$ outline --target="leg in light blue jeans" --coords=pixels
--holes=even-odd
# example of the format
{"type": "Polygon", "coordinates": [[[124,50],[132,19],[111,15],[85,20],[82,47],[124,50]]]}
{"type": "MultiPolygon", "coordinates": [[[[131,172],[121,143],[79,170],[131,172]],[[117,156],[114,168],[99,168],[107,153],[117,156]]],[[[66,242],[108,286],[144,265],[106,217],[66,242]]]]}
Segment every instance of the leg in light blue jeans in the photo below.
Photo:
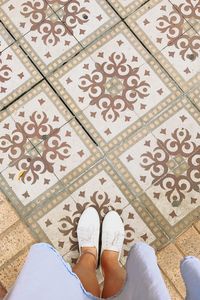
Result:
{"type": "Polygon", "coordinates": [[[186,288],[186,300],[200,300],[200,261],[198,258],[191,256],[186,256],[182,261],[180,267],[182,276],[184,280],[186,288]]]}

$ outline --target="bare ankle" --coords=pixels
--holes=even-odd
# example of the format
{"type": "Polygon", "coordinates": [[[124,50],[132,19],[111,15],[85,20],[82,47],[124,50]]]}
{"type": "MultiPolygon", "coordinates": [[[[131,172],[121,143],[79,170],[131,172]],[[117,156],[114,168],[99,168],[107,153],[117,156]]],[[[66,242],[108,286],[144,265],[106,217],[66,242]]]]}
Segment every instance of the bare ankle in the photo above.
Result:
{"type": "Polygon", "coordinates": [[[106,250],[105,250],[102,255],[101,260],[101,264],[103,271],[112,271],[117,269],[120,268],[120,263],[119,265],[118,257],[119,253],[114,251],[106,250]]]}

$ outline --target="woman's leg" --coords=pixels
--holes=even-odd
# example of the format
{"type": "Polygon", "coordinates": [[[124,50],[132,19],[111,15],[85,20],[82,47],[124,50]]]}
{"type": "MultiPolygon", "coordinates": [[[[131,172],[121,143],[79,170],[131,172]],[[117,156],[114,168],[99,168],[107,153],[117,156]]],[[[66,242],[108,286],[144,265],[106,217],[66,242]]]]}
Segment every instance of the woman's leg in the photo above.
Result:
{"type": "Polygon", "coordinates": [[[83,247],[82,249],[82,253],[77,264],[73,267],[73,271],[79,278],[86,291],[90,292],[93,296],[100,297],[100,289],[96,275],[97,256],[96,252],[96,248],[92,247],[83,247]]]}
{"type": "Polygon", "coordinates": [[[182,260],[180,268],[181,268],[181,273],[185,283],[186,287],[186,299],[189,300],[199,300],[200,298],[200,261],[198,258],[191,256],[187,256],[182,260]]]}
{"type": "Polygon", "coordinates": [[[102,268],[104,275],[104,286],[103,290],[102,295],[103,298],[107,298],[112,296],[116,294],[123,288],[125,280],[126,274],[126,273],[125,269],[121,267],[118,261],[119,252],[110,251],[105,250],[102,255],[101,262],[102,268]]]}

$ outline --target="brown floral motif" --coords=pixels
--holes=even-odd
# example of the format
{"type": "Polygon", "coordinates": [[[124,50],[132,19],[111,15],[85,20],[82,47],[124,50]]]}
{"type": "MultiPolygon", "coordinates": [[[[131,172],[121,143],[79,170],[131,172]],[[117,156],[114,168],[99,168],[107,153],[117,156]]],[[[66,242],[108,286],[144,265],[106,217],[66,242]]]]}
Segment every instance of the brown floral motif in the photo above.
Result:
{"type": "Polygon", "coordinates": [[[34,184],[39,178],[39,174],[43,174],[47,171],[51,173],[54,171],[53,167],[56,160],[59,159],[61,160],[66,159],[70,156],[69,150],[70,146],[67,142],[62,142],[59,133],[59,129],[55,129],[49,124],[49,120],[45,112],[40,113],[36,112],[33,112],[29,120],[21,124],[17,122],[16,125],[16,129],[11,132],[11,134],[6,134],[0,137],[0,151],[7,154],[11,164],[15,166],[19,171],[24,171],[24,176],[20,177],[23,183],[29,183],[34,184]],[[31,140],[32,138],[36,138],[42,141],[43,139],[43,151],[41,156],[32,157],[31,155],[25,153],[26,151],[26,145],[29,139],[31,140]]]}
{"type": "Polygon", "coordinates": [[[189,36],[186,31],[185,33],[184,27],[186,20],[191,19],[200,20],[199,9],[199,5],[197,0],[194,4],[194,0],[185,0],[183,4],[173,6],[173,10],[170,12],[169,16],[164,15],[157,19],[158,23],[157,29],[161,32],[167,34],[168,41],[168,45],[171,46],[175,45],[175,47],[181,51],[179,53],[184,61],[187,57],[191,60],[195,60],[199,55],[200,42],[200,38],[197,34],[193,36],[189,36]]]}
{"type": "Polygon", "coordinates": [[[133,68],[128,64],[124,54],[120,54],[115,52],[110,55],[109,60],[102,63],[95,63],[95,68],[92,72],[92,74],[87,74],[81,77],[80,80],[79,86],[84,92],[88,92],[91,99],[90,104],[96,106],[100,109],[104,120],[109,120],[113,122],[117,120],[120,116],[120,112],[128,110],[134,111],[134,106],[138,99],[143,99],[149,95],[149,91],[150,85],[145,81],[140,79],[139,68],[133,68]]]}
{"type": "Polygon", "coordinates": [[[29,19],[32,25],[31,28],[32,31],[38,31],[42,35],[42,39],[44,44],[48,44],[54,46],[60,41],[60,37],[74,34],[73,33],[73,29],[77,27],[77,25],[82,25],[87,22],[88,22],[89,18],[89,11],[84,7],[80,7],[79,1],[73,0],[68,2],[60,0],[56,1],[49,1],[49,4],[57,2],[59,4],[64,5],[63,11],[64,13],[62,18],[60,21],[59,19],[53,20],[47,18],[47,13],[48,5],[46,1],[37,0],[36,2],[31,1],[24,2],[22,5],[21,13],[24,17],[29,19]],[[64,21],[66,24],[65,26],[64,21]]]}
{"type": "MultiPolygon", "coordinates": [[[[98,212],[100,217],[101,222],[108,211],[112,210],[116,210],[120,215],[123,211],[119,209],[117,210],[113,207],[115,206],[110,205],[110,200],[108,194],[104,192],[95,191],[90,197],[91,202],[85,202],[83,205],[79,203],[76,204],[76,210],[73,214],[71,219],[69,216],[60,219],[59,221],[61,224],[59,228],[58,226],[58,230],[64,235],[62,236],[66,236],[70,234],[69,239],[71,246],[70,245],[70,250],[78,250],[77,235],[76,230],[77,232],[77,225],[80,217],[85,208],[90,206],[95,208],[98,212]]],[[[125,239],[125,243],[126,245],[130,243],[134,240],[132,236],[135,230],[128,225],[125,225],[125,230],[127,234],[125,239]]]]}
{"type": "Polygon", "coordinates": [[[177,127],[171,135],[172,136],[164,141],[164,142],[157,138],[157,147],[154,148],[152,153],[149,151],[141,155],[142,159],[141,166],[146,170],[150,171],[152,178],[153,176],[152,185],[161,187],[161,188],[166,191],[165,195],[168,201],[174,206],[179,206],[183,200],[189,192],[194,191],[199,192],[200,186],[200,147],[195,144],[191,139],[191,136],[188,130],[183,128],[179,130],[177,127]]]}
{"type": "MultiPolygon", "coordinates": [[[[0,88],[0,92],[3,88],[4,89],[2,85],[2,83],[3,83],[11,79],[11,76],[12,70],[7,64],[3,63],[2,59],[0,57],[0,85],[1,83],[0,88]]],[[[1,57],[1,52],[0,55],[1,57]]]]}

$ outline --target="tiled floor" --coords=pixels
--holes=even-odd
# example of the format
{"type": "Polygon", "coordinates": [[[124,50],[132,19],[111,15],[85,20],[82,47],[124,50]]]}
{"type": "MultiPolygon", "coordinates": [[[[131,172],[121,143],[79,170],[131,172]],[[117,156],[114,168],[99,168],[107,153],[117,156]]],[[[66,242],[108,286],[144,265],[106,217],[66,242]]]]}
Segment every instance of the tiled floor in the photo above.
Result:
{"type": "MultiPolygon", "coordinates": [[[[76,227],[80,215],[84,208],[91,205],[97,208],[102,219],[108,210],[116,209],[124,220],[126,235],[122,263],[126,260],[129,249],[135,241],[142,240],[160,249],[179,236],[199,218],[200,166],[200,133],[199,129],[200,117],[200,18],[198,12],[199,0],[144,0],[36,0],[1,0],[0,6],[0,188],[9,200],[1,199],[0,240],[7,242],[0,260],[0,271],[4,285],[7,289],[16,276],[16,272],[24,258],[30,245],[36,241],[47,241],[54,245],[67,261],[75,262],[78,254],[76,227]]],[[[173,276],[162,267],[170,259],[171,247],[177,251],[177,258],[191,251],[185,245],[185,238],[195,237],[190,241],[195,246],[198,224],[195,230],[192,226],[188,234],[182,236],[159,257],[166,281],[177,299],[183,296],[182,282],[177,284],[177,273],[173,276]]]]}

